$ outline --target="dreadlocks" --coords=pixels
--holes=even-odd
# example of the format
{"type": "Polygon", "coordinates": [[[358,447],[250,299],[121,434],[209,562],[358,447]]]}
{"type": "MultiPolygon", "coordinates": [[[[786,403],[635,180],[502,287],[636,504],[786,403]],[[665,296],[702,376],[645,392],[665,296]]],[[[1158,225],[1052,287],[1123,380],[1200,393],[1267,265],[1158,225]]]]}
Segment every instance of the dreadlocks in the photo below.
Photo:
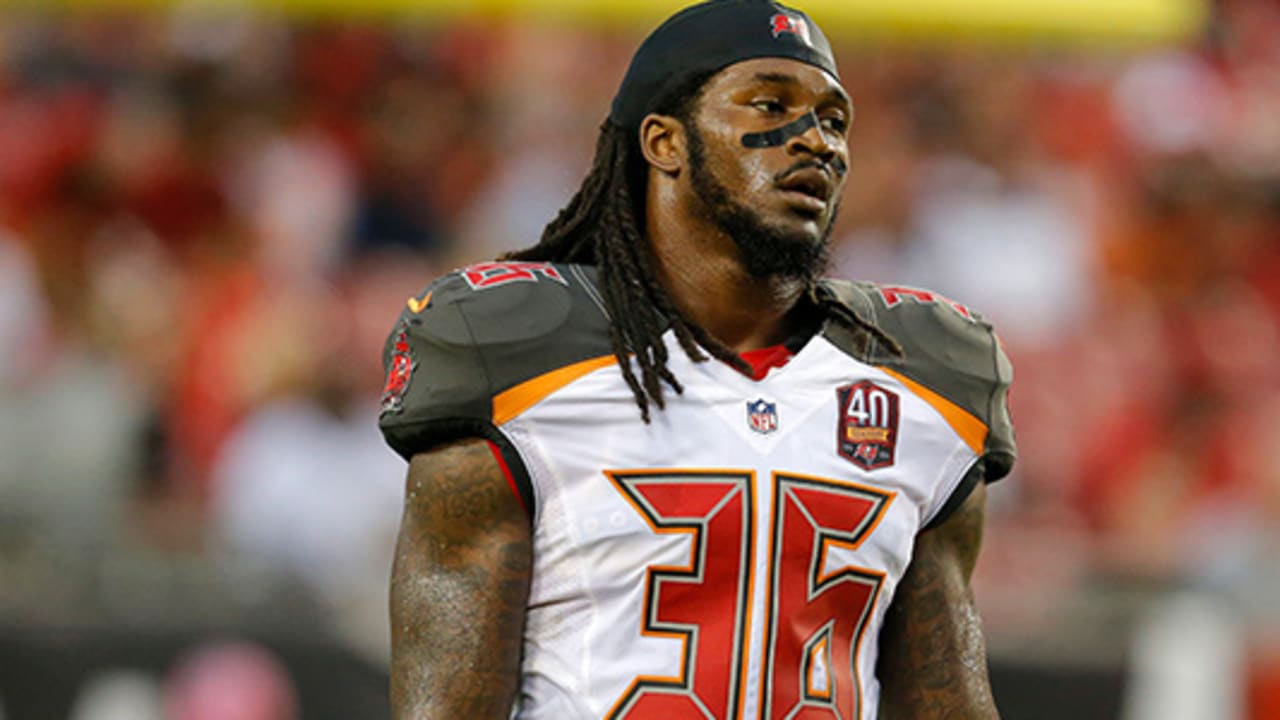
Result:
{"type": "MultiPolygon", "coordinates": [[[[607,119],[601,127],[592,167],[576,194],[547,227],[537,245],[509,254],[503,259],[591,264],[598,267],[603,300],[611,317],[610,336],[615,356],[646,423],[650,421],[650,403],[664,408],[663,382],[681,394],[684,388],[667,367],[668,352],[661,335],[670,327],[684,352],[694,361],[706,361],[708,354],[748,374],[752,369],[738,354],[687,319],[657,280],[642,226],[648,167],[632,134],[607,119]],[[640,375],[632,368],[632,355],[640,375]]],[[[713,72],[692,75],[655,104],[655,111],[690,125],[702,88],[713,72]]],[[[833,299],[820,297],[812,286],[806,296],[834,319],[857,333],[869,335],[900,356],[900,347],[892,338],[833,299]]]]}

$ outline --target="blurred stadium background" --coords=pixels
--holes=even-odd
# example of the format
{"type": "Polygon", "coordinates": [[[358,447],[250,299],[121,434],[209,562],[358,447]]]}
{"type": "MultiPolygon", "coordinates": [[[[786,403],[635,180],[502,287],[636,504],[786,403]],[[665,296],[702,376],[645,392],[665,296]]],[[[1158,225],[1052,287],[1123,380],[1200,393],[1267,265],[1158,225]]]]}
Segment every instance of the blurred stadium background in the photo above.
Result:
{"type": "MultiPolygon", "coordinates": [[[[378,0],[172,1],[159,0],[0,0],[0,719],[9,720],[276,720],[386,717],[386,580],[404,465],[382,445],[375,426],[380,344],[402,303],[436,273],[531,242],[579,182],[608,102],[638,38],[679,2],[378,0]]],[[[857,104],[852,174],[833,248],[836,274],[936,288],[992,316],[1017,364],[1014,405],[1022,456],[1014,476],[992,489],[990,527],[977,578],[999,703],[1008,719],[1275,720],[1280,714],[1280,6],[1273,0],[894,0],[813,0],[802,5],[829,29],[857,104]]]]}

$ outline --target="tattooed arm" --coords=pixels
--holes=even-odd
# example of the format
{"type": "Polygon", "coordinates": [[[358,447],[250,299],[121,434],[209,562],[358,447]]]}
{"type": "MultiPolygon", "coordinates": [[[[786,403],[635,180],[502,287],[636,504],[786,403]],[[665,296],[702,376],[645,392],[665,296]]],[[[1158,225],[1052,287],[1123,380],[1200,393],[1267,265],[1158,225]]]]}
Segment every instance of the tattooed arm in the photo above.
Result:
{"type": "Polygon", "coordinates": [[[938,526],[918,535],[913,559],[889,609],[880,640],[880,656],[877,673],[882,685],[880,716],[883,720],[973,720],[999,718],[990,688],[981,624],[969,582],[981,545],[985,515],[985,485],[980,481],[955,514],[938,526]]]}
{"type": "Polygon", "coordinates": [[[391,581],[391,616],[392,638],[391,698],[395,720],[424,720],[438,718],[508,718],[517,689],[524,617],[531,572],[531,531],[529,521],[485,441],[468,440],[415,456],[410,464],[404,509],[391,581]]]}

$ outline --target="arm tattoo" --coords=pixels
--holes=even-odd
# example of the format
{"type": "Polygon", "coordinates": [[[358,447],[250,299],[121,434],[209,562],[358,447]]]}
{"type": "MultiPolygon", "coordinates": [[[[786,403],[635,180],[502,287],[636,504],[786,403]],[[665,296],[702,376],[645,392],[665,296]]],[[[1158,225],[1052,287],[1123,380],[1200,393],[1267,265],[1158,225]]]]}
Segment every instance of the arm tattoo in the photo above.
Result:
{"type": "Polygon", "coordinates": [[[985,486],[980,482],[955,514],[941,525],[918,536],[913,560],[888,611],[882,632],[877,673],[882,684],[881,717],[887,720],[969,720],[999,718],[989,684],[983,631],[969,582],[980,549],[984,520],[985,486]]]}
{"type": "Polygon", "coordinates": [[[469,440],[416,456],[410,464],[404,510],[391,581],[392,660],[391,691],[394,716],[397,720],[436,718],[508,718],[517,690],[523,627],[531,573],[531,527],[485,441],[469,440]]]}

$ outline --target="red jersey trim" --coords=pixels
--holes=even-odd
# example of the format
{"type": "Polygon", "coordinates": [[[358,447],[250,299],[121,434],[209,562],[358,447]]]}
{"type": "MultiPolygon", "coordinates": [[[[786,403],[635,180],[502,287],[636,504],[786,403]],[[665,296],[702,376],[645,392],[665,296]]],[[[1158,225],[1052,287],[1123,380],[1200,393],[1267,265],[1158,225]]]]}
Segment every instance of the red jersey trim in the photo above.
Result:
{"type": "Polygon", "coordinates": [[[757,381],[764,379],[770,370],[776,367],[781,367],[788,363],[795,354],[785,343],[740,353],[740,357],[751,366],[752,370],[750,377],[757,381]]]}
{"type": "Polygon", "coordinates": [[[510,468],[504,458],[500,449],[497,444],[491,441],[486,441],[495,459],[497,460],[510,488],[524,511],[528,514],[528,508],[513,474],[510,468]]]}

